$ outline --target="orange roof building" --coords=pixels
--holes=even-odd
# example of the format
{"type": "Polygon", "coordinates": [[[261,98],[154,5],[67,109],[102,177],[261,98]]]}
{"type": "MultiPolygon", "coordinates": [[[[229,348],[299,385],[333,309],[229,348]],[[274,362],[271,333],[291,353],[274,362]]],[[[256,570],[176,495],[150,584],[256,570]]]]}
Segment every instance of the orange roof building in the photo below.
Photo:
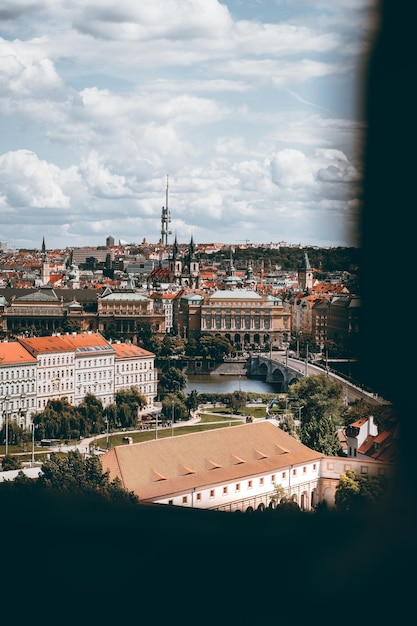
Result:
{"type": "Polygon", "coordinates": [[[0,427],[1,429],[6,419],[17,422],[22,428],[27,428],[31,423],[32,416],[36,411],[37,360],[18,342],[6,342],[0,342],[0,427]]]}

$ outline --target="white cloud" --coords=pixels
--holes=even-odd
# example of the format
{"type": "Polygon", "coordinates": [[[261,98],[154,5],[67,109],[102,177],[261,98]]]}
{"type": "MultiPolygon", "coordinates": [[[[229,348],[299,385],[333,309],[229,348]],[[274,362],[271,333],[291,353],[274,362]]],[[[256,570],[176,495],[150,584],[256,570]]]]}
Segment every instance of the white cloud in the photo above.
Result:
{"type": "Polygon", "coordinates": [[[65,195],[61,185],[65,182],[63,172],[54,165],[41,160],[33,153],[26,150],[20,150],[15,152],[9,152],[0,156],[0,182],[4,192],[4,197],[10,207],[45,208],[67,208],[70,202],[69,197],[65,195]]]}
{"type": "Polygon", "coordinates": [[[0,12],[3,19],[0,45],[0,128],[3,152],[0,156],[1,206],[4,217],[4,239],[18,241],[17,232],[36,246],[43,231],[50,232],[50,245],[65,245],[66,237],[78,245],[98,243],[114,229],[115,239],[157,241],[160,235],[160,212],[164,199],[166,174],[170,176],[170,203],[179,238],[193,232],[196,240],[259,238],[321,241],[330,237],[332,227],[336,243],[343,241],[342,227],[356,214],[361,182],[360,157],[363,128],[356,111],[345,103],[352,92],[352,72],[372,32],[364,22],[365,9],[374,0],[284,3],[267,0],[257,5],[259,11],[254,19],[237,3],[214,0],[120,0],[117,4],[109,0],[4,0],[0,12]],[[31,207],[39,207],[36,226],[31,207]],[[24,230],[32,222],[32,231],[24,230]]]}
{"type": "Polygon", "coordinates": [[[296,188],[313,185],[314,181],[314,176],[312,164],[302,152],[292,149],[285,149],[276,154],[273,159],[271,165],[273,181],[280,187],[287,188],[291,187],[296,188]]]}

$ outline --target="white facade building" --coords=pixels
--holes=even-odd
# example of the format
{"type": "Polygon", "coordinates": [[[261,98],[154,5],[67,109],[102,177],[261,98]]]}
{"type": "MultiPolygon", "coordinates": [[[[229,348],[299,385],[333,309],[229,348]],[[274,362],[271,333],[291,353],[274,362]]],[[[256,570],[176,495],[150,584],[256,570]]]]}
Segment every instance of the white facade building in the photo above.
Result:
{"type": "Polygon", "coordinates": [[[36,399],[37,363],[36,358],[30,354],[17,342],[0,342],[0,429],[6,421],[15,422],[24,429],[28,428],[32,422],[32,416],[37,410],[36,399]]]}
{"type": "Polygon", "coordinates": [[[105,407],[114,402],[115,394],[118,389],[134,386],[145,396],[148,402],[147,410],[152,409],[157,392],[157,372],[154,365],[156,355],[131,344],[110,344],[101,334],[90,332],[59,334],[46,337],[19,338],[17,342],[0,342],[0,428],[3,423],[6,414],[24,428],[31,424],[31,415],[44,410],[49,400],[65,399],[72,405],[78,406],[88,394],[92,394],[98,398],[105,407]]]}
{"type": "Polygon", "coordinates": [[[227,511],[245,511],[258,509],[273,505],[277,486],[283,488],[285,495],[295,501],[301,509],[308,511],[324,500],[332,506],[340,475],[350,469],[362,475],[390,476],[390,464],[372,460],[368,461],[335,457],[328,457],[307,447],[280,429],[273,420],[262,420],[257,422],[176,437],[169,437],[126,446],[117,446],[100,457],[104,470],[109,470],[111,478],[119,477],[126,490],[132,491],[144,502],[227,511]]]}
{"type": "Polygon", "coordinates": [[[49,400],[67,399],[70,404],[74,404],[74,353],[65,341],[60,336],[46,336],[48,337],[25,338],[21,338],[17,341],[37,360],[37,374],[36,397],[37,411],[43,411],[48,401],[49,400]]]}
{"type": "Polygon", "coordinates": [[[115,395],[119,390],[134,387],[147,399],[147,406],[143,409],[146,411],[152,410],[154,406],[154,401],[157,394],[157,371],[155,368],[155,355],[148,351],[133,344],[121,343],[116,343],[112,345],[115,352],[115,373],[114,378],[115,390],[114,388],[115,395]]]}

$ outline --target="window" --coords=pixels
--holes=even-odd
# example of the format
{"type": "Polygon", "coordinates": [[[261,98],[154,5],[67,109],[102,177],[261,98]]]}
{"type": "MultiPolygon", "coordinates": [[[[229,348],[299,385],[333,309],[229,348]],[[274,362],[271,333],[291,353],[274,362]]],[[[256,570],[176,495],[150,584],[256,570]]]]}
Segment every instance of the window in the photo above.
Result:
{"type": "Polygon", "coordinates": [[[226,486],[224,486],[223,489],[223,495],[227,495],[228,491],[228,487],[226,486]]]}
{"type": "Polygon", "coordinates": [[[286,474],[285,470],[282,474],[282,479],[285,479],[286,478],[286,474]]]}
{"type": "Polygon", "coordinates": [[[250,480],[248,482],[248,489],[251,489],[253,486],[253,482],[254,481],[250,480]]]}
{"type": "Polygon", "coordinates": [[[366,466],[361,466],[360,474],[361,473],[363,475],[367,475],[368,473],[368,467],[366,466]]]}
{"type": "Polygon", "coordinates": [[[236,492],[240,492],[241,487],[240,483],[237,483],[236,485],[236,489],[235,487],[236,492]]]}
{"type": "Polygon", "coordinates": [[[274,483],[275,483],[275,475],[274,473],[271,477],[271,482],[274,483]]]}
{"type": "Polygon", "coordinates": [[[333,463],[327,463],[327,469],[329,470],[333,470],[334,468],[334,467],[333,463]]]}
{"type": "Polygon", "coordinates": [[[264,484],[264,479],[262,476],[259,481],[259,483],[262,487],[264,484]]]}
{"type": "Polygon", "coordinates": [[[215,494],[215,490],[213,489],[211,490],[210,491],[210,498],[214,498],[215,494]]]}
{"type": "Polygon", "coordinates": [[[201,497],[201,493],[200,492],[196,494],[196,497],[197,501],[200,501],[202,496],[201,497]]]}
{"type": "Polygon", "coordinates": [[[316,468],[316,464],[313,464],[313,469],[315,472],[316,468]]]}
{"type": "Polygon", "coordinates": [[[292,471],[293,476],[296,476],[297,474],[297,470],[294,468],[292,471]]]}
{"type": "Polygon", "coordinates": [[[188,497],[187,496],[183,496],[182,499],[182,503],[185,504],[187,503],[188,499],[188,497]]]}
{"type": "Polygon", "coordinates": [[[303,468],[303,474],[306,474],[307,473],[307,469],[305,465],[303,468]]]}

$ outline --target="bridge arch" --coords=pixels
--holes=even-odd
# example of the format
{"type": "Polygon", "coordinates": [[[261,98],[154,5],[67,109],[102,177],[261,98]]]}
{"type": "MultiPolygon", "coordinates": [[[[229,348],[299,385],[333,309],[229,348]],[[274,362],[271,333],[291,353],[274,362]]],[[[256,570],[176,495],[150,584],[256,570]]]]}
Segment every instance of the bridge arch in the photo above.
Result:
{"type": "Polygon", "coordinates": [[[276,368],[271,368],[271,372],[270,370],[268,377],[268,382],[278,385],[279,385],[279,391],[284,391],[285,385],[286,387],[286,379],[285,372],[279,367],[274,367],[276,368]]]}
{"type": "Polygon", "coordinates": [[[279,392],[286,392],[289,386],[301,378],[302,378],[302,373],[293,370],[289,368],[283,363],[263,355],[252,355],[246,363],[247,375],[254,378],[259,377],[263,379],[267,382],[276,385],[279,392]]]}

